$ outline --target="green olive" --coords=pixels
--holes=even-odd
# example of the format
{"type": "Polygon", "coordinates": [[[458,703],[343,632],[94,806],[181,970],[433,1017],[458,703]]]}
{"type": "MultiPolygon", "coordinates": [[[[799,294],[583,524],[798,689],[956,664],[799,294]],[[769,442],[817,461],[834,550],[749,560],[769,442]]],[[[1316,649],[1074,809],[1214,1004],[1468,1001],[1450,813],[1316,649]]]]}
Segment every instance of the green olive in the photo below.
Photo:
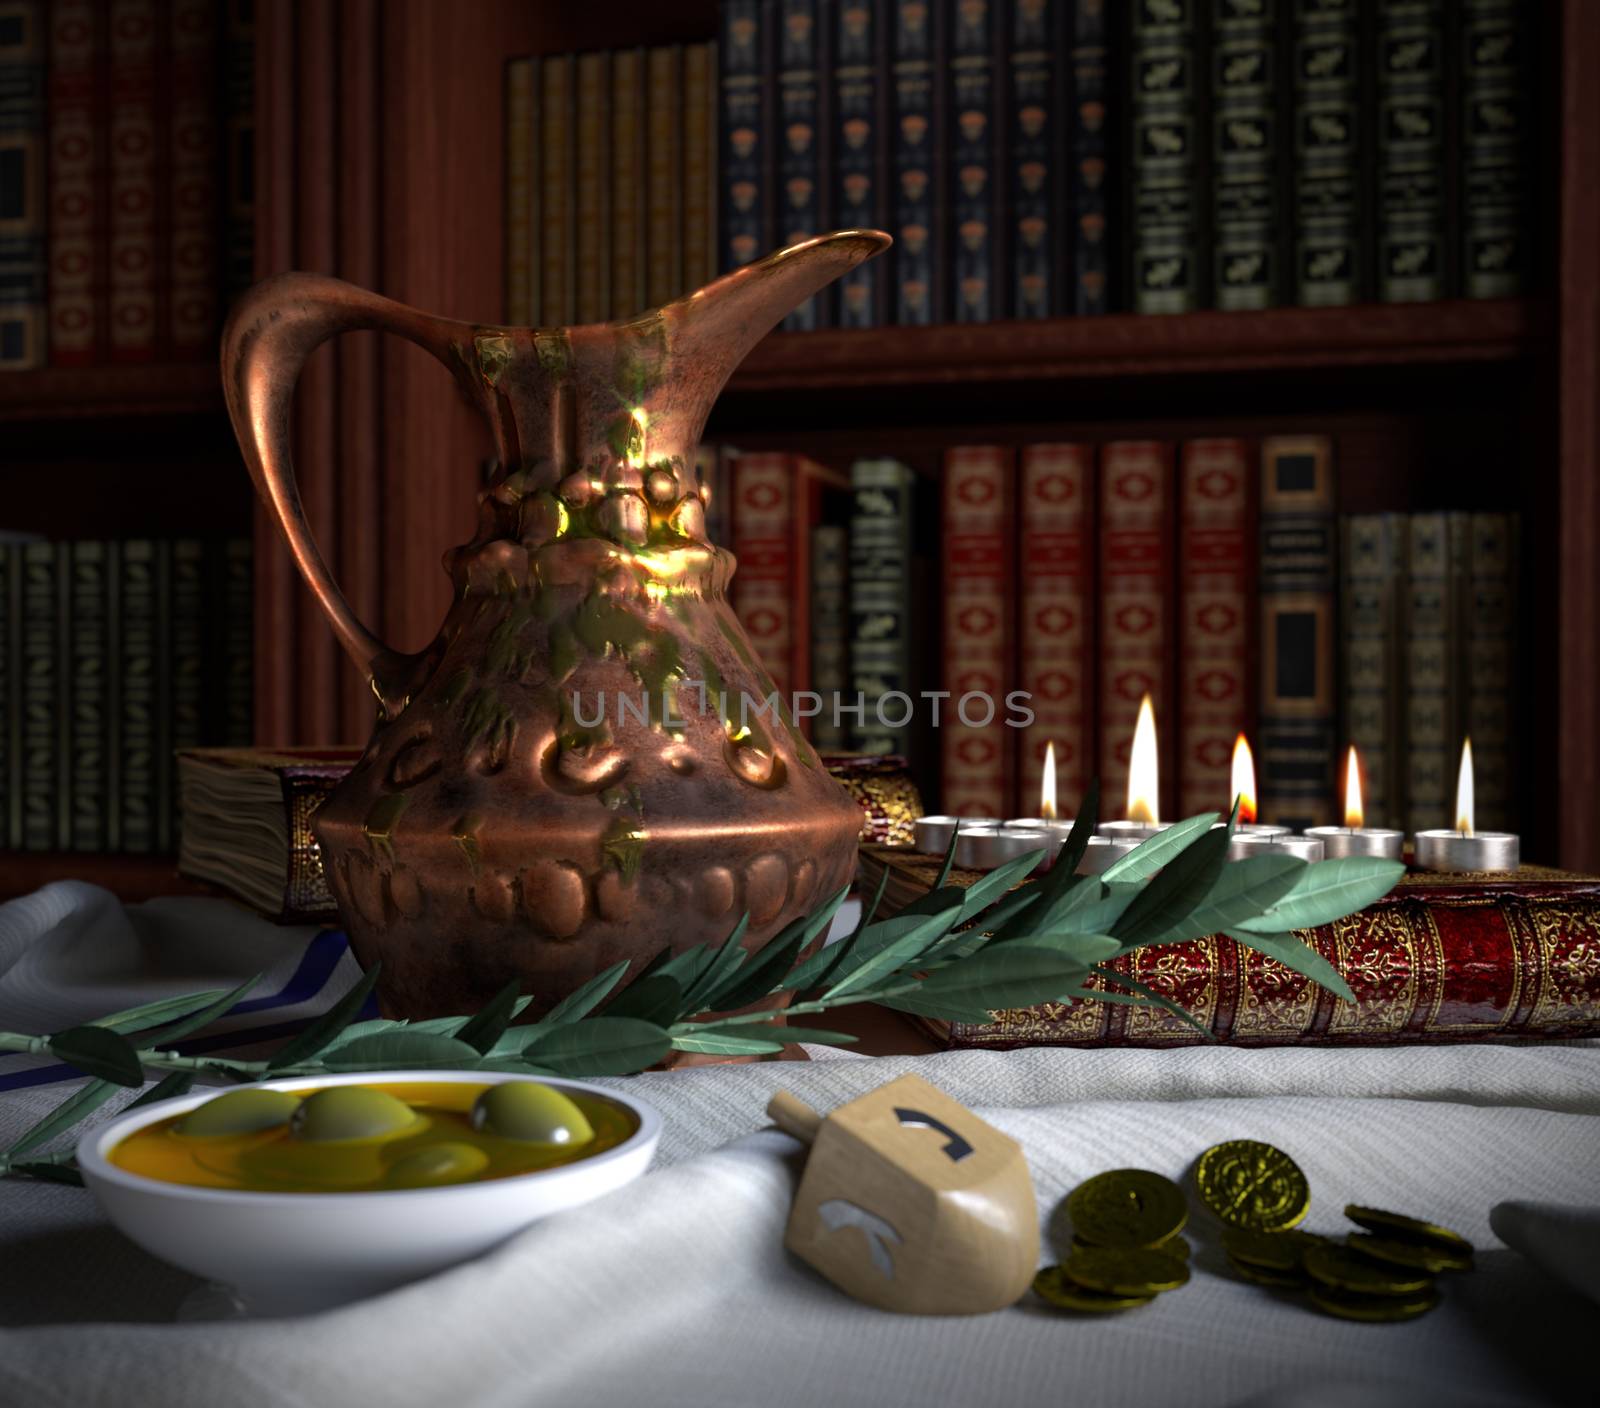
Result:
{"type": "Polygon", "coordinates": [[[582,1111],[568,1096],[549,1086],[534,1081],[513,1081],[494,1085],[478,1097],[473,1107],[472,1122],[475,1129],[515,1141],[570,1146],[583,1145],[594,1138],[594,1131],[582,1111]]]}
{"type": "Polygon", "coordinates": [[[372,1141],[418,1132],[422,1119],[411,1107],[393,1095],[373,1088],[351,1085],[326,1088],[305,1098],[293,1118],[291,1132],[301,1140],[318,1143],[372,1141]]]}
{"type": "Polygon", "coordinates": [[[384,1186],[391,1188],[417,1188],[458,1183],[470,1180],[489,1165],[489,1157],[483,1150],[462,1142],[443,1142],[423,1146],[405,1154],[391,1165],[384,1180],[384,1186]]]}
{"type": "Polygon", "coordinates": [[[185,1137],[215,1137],[253,1134],[280,1126],[288,1122],[302,1103],[300,1096],[289,1092],[252,1088],[231,1090],[208,1101],[185,1116],[175,1127],[175,1132],[185,1137]]]}

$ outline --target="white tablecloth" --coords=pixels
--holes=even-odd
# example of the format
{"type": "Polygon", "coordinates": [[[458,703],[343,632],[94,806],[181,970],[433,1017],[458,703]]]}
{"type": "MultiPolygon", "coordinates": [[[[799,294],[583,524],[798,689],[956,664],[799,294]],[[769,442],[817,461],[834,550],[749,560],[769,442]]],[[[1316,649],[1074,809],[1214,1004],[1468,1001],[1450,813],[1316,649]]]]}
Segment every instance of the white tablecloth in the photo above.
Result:
{"type": "MultiPolygon", "coordinates": [[[[617,1195],[535,1227],[484,1259],[373,1301],[300,1321],[170,1324],[194,1281],[140,1253],[106,1225],[81,1189],[0,1181],[0,1322],[0,1404],[55,1405],[521,1405],[880,1405],[1081,1403],[1094,1405],[1564,1403],[1592,1398],[1596,1305],[1567,1283],[1597,1259],[1570,1249],[1597,1226],[1593,1214],[1505,1208],[1495,1223],[1540,1261],[1508,1248],[1490,1224],[1490,1210],[1506,1200],[1574,1208],[1600,1203],[1600,1049],[1577,1044],[1328,1050],[1026,1051],[706,1068],[635,1077],[631,1085],[667,1119],[657,1172],[617,1195]],[[1296,1300],[1231,1278],[1206,1217],[1193,1220],[1194,1280],[1129,1315],[1079,1321],[1028,1302],[986,1317],[923,1319],[890,1315],[851,1303],[781,1250],[782,1229],[802,1158],[794,1142],[762,1127],[765,1101],[782,1086],[823,1110],[912,1068],[1022,1141],[1044,1216],[1076,1182],[1102,1169],[1138,1165],[1181,1178],[1200,1150],[1225,1137],[1264,1138],[1290,1151],[1311,1179],[1311,1230],[1339,1231],[1351,1200],[1415,1212],[1456,1227],[1480,1247],[1477,1271],[1445,1281],[1442,1308],[1411,1324],[1367,1326],[1320,1317],[1296,1300]]],[[[164,902],[124,914],[102,891],[57,888],[0,910],[0,1027],[74,1005],[39,977],[75,971],[66,949],[97,953],[96,930],[147,987],[179,977],[213,986],[279,948],[272,992],[303,971],[311,932],[275,930],[220,902],[164,902]]],[[[0,1140],[8,1141],[71,1088],[52,1084],[0,1093],[0,1140]]],[[[336,962],[311,1006],[331,1000],[353,971],[336,962]]],[[[115,971],[102,967],[96,985],[115,988],[115,971]]]]}

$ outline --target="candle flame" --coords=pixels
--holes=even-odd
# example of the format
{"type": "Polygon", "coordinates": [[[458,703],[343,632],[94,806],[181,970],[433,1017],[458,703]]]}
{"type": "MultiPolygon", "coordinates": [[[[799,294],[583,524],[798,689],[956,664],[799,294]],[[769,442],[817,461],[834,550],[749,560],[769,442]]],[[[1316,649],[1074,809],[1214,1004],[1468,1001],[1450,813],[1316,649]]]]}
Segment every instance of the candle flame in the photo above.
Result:
{"type": "Polygon", "coordinates": [[[1057,816],[1057,791],[1056,760],[1053,743],[1047,743],[1042,778],[1039,817],[1054,820],[1057,816]]]}
{"type": "Polygon", "coordinates": [[[1155,718],[1151,698],[1147,693],[1142,699],[1131,749],[1126,814],[1128,820],[1157,824],[1159,820],[1159,767],[1155,718]]]}
{"type": "Polygon", "coordinates": [[[1344,825],[1348,828],[1360,828],[1364,826],[1364,811],[1357,751],[1353,745],[1348,749],[1346,775],[1344,817],[1344,825]]]}
{"type": "Polygon", "coordinates": [[[1231,795],[1238,803],[1237,823],[1242,825],[1257,822],[1258,810],[1252,750],[1245,735],[1242,731],[1236,737],[1232,757],[1231,782],[1231,795]]]}
{"type": "Polygon", "coordinates": [[[1471,836],[1474,832],[1474,817],[1475,805],[1473,768],[1470,737],[1464,739],[1458,775],[1456,802],[1456,827],[1463,836],[1471,836]]]}

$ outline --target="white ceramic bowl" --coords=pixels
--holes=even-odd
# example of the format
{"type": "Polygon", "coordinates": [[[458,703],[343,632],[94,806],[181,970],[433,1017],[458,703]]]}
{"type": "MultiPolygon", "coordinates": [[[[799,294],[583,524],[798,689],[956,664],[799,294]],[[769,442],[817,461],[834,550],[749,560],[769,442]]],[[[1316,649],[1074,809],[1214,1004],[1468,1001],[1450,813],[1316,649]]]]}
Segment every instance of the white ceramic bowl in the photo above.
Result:
{"type": "MultiPolygon", "coordinates": [[[[555,1168],[494,1180],[422,1189],[323,1193],[279,1193],[198,1187],[156,1180],[113,1166],[108,1151],[134,1131],[192,1109],[221,1093],[213,1088],[142,1107],[87,1133],[78,1143],[77,1160],[85,1181],[114,1225],[146,1250],[186,1270],[233,1287],[251,1313],[270,1315],[305,1313],[369,1296],[477,1256],[545,1216],[594,1200],[642,1176],[661,1135],[661,1117],[648,1104],[613,1090],[562,1078],[540,1077],[541,1082],[623,1106],[639,1126],[623,1143],[597,1155],[555,1168]]],[[[488,1084],[527,1078],[510,1073],[399,1070],[264,1081],[260,1088],[292,1090],[340,1085],[433,1082],[488,1084]]]]}

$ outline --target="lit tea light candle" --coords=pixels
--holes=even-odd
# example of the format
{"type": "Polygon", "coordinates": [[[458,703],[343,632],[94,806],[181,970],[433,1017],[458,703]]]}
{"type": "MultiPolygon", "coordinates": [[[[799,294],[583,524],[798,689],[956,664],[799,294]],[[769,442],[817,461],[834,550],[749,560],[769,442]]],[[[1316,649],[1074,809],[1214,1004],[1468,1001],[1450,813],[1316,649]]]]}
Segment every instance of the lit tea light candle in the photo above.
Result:
{"type": "Polygon", "coordinates": [[[1072,819],[1061,819],[1058,814],[1057,799],[1057,772],[1053,742],[1047,743],[1041,780],[1039,816],[1012,819],[1003,823],[1002,829],[1044,832],[1050,856],[1046,869],[1069,835],[1073,825],[1072,819]]]}
{"type": "Polygon", "coordinates": [[[1344,815],[1344,826],[1309,827],[1304,835],[1322,840],[1327,858],[1365,855],[1397,860],[1402,858],[1404,834],[1398,830],[1365,827],[1358,752],[1352,745],[1347,752],[1344,815]]]}
{"type": "Polygon", "coordinates": [[[914,849],[920,853],[942,856],[949,850],[951,838],[958,830],[965,831],[977,829],[995,830],[999,824],[994,819],[935,815],[918,818],[914,821],[914,849]]]}
{"type": "Polygon", "coordinates": [[[1140,840],[1135,838],[1118,838],[1096,835],[1089,838],[1085,852],[1077,868],[1077,874],[1098,874],[1106,870],[1119,859],[1140,844],[1140,840]]]}
{"type": "Polygon", "coordinates": [[[1476,831],[1474,827],[1475,796],[1471,749],[1469,738],[1464,741],[1458,775],[1455,830],[1424,830],[1415,835],[1415,862],[1418,868],[1434,871],[1487,871],[1500,872],[1516,870],[1520,863],[1520,837],[1514,833],[1476,831]]]}
{"type": "Polygon", "coordinates": [[[1126,820],[1103,822],[1097,829],[1099,835],[1116,840],[1143,840],[1167,827],[1159,819],[1159,765],[1155,717],[1151,698],[1147,693],[1141,702],[1130,754],[1126,820]]]}
{"type": "Polygon", "coordinates": [[[1271,835],[1245,834],[1232,836],[1228,850],[1228,859],[1239,860],[1266,854],[1282,854],[1308,861],[1324,860],[1324,846],[1321,839],[1307,835],[1285,834],[1271,835]]]}
{"type": "Polygon", "coordinates": [[[1232,756],[1230,786],[1230,804],[1236,801],[1238,809],[1234,830],[1234,839],[1246,836],[1265,837],[1287,836],[1291,834],[1290,827],[1257,822],[1258,807],[1253,754],[1245,734],[1241,731],[1236,738],[1232,756]]]}
{"type": "Polygon", "coordinates": [[[1045,863],[1051,848],[1051,838],[1046,831],[996,827],[985,829],[971,829],[963,827],[957,833],[954,863],[964,869],[987,871],[1034,851],[1041,852],[1040,862],[1045,863]]]}

